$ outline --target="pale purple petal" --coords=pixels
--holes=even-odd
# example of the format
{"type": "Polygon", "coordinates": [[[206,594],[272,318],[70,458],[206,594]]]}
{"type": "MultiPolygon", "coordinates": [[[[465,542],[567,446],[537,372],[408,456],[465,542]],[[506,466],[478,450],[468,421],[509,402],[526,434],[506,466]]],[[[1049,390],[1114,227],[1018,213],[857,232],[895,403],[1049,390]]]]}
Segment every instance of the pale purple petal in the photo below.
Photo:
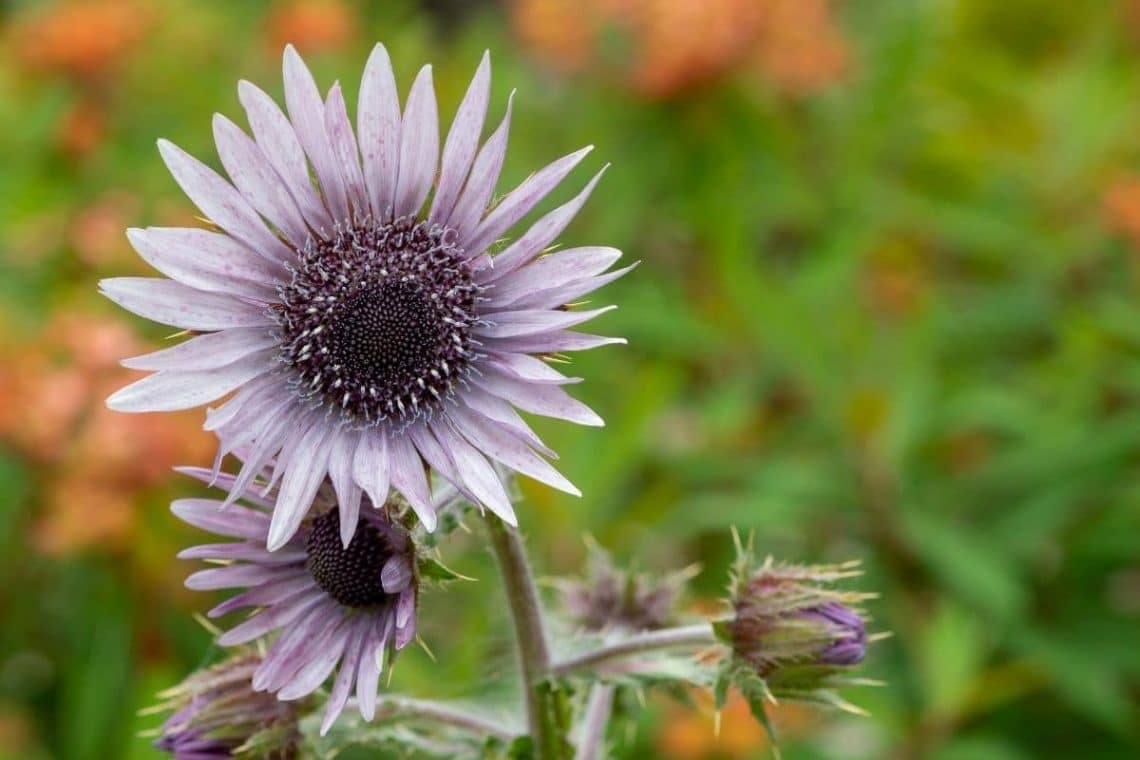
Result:
{"type": "Polygon", "coordinates": [[[499,477],[488,461],[473,447],[457,434],[446,423],[433,426],[435,434],[454,462],[462,481],[476,498],[478,502],[489,509],[509,525],[517,526],[517,520],[510,500],[499,477]]]}
{"type": "Polygon", "coordinates": [[[389,594],[397,594],[410,586],[413,580],[413,569],[407,555],[397,554],[389,558],[383,566],[381,574],[381,583],[385,592],[389,594]]]}
{"type": "Polygon", "coordinates": [[[255,562],[265,564],[278,565],[304,561],[307,555],[303,549],[283,550],[271,553],[266,550],[263,544],[254,544],[246,542],[227,542],[221,543],[199,545],[182,550],[176,555],[178,559],[196,559],[255,562]]]}
{"type": "Polygon", "coordinates": [[[219,407],[208,409],[204,429],[213,431],[221,429],[231,424],[235,418],[244,413],[249,414],[248,407],[252,402],[263,406],[282,401],[279,378],[271,374],[267,374],[252,381],[241,389],[234,397],[219,407]]]}
{"type": "MultiPolygon", "coordinates": [[[[259,421],[263,423],[282,415],[297,404],[295,398],[281,390],[281,378],[271,372],[254,380],[242,387],[234,397],[219,407],[208,409],[204,429],[218,433],[219,438],[224,441],[240,435],[244,439],[253,440],[257,438],[249,426],[259,421]]],[[[237,445],[246,445],[244,441],[237,445]]]]}
{"type": "Polygon", "coordinates": [[[228,599],[208,611],[207,616],[212,619],[220,617],[240,609],[252,607],[265,607],[289,603],[293,597],[304,595],[307,599],[315,589],[315,584],[309,571],[300,565],[296,570],[290,573],[284,572],[274,580],[260,585],[228,599]]]}
{"type": "Polygon", "coordinates": [[[354,454],[352,465],[352,475],[354,480],[368,495],[373,507],[379,509],[384,505],[388,498],[390,478],[388,433],[380,430],[370,429],[362,433],[354,454]]]}
{"type": "MultiPolygon", "coordinates": [[[[479,273],[478,280],[488,281],[498,278],[519,268],[540,254],[561,234],[581,209],[606,170],[605,166],[590,180],[582,191],[571,200],[539,219],[517,240],[493,257],[492,266],[479,273]]],[[[541,192],[535,200],[524,208],[520,206],[508,212],[504,208],[515,195],[520,196],[520,204],[525,204],[531,196],[527,195],[526,182],[488,216],[487,225],[495,222],[496,214],[505,214],[488,232],[494,232],[495,238],[516,221],[561,180],[577,161],[572,163],[564,159],[568,164],[551,173],[546,181],[554,183],[546,187],[540,184],[543,173],[556,166],[559,162],[533,176],[530,181],[537,183],[533,193],[541,192]]],[[[466,253],[479,252],[493,241],[492,237],[483,241],[473,242],[466,253]]],[[[585,156],[581,150],[576,156],[585,156]]]]}
{"type": "Polygon", "coordinates": [[[252,207],[282,233],[293,247],[299,249],[303,247],[309,235],[308,227],[289,190],[254,140],[230,120],[220,114],[215,114],[213,124],[216,147],[223,166],[233,183],[252,207]]]}
{"type": "Polygon", "coordinates": [[[316,493],[328,470],[328,451],[327,440],[333,432],[322,420],[312,425],[291,452],[282,452],[281,459],[288,458],[288,466],[283,475],[272,520],[267,539],[267,546],[270,552],[280,548],[293,536],[304,517],[309,511],[316,493]]]}
{"type": "Polygon", "coordinates": [[[407,435],[397,435],[388,439],[389,466],[392,484],[407,500],[427,531],[434,531],[438,520],[434,511],[422,460],[407,435]]]}
{"type": "Polygon", "coordinates": [[[636,262],[628,266],[602,275],[579,279],[557,287],[547,288],[535,288],[528,294],[522,294],[510,305],[515,308],[554,308],[571,302],[585,294],[590,293],[607,284],[620,278],[638,266],[636,262]]]}
{"type": "Polygon", "coordinates": [[[223,502],[213,499],[189,498],[176,500],[171,505],[171,511],[183,521],[195,527],[223,536],[255,540],[263,540],[268,530],[270,519],[267,514],[250,508],[234,505],[221,509],[223,502]]]}
{"type": "Polygon", "coordinates": [[[347,113],[347,109],[340,84],[336,83],[331,89],[325,104],[325,123],[333,152],[339,164],[341,174],[344,179],[348,198],[357,219],[369,216],[369,205],[365,191],[358,147],[347,113]]]}
{"type": "MultiPolygon", "coordinates": [[[[589,146],[559,159],[526,179],[497,205],[478,226],[470,236],[463,239],[466,256],[471,257],[479,254],[517,222],[558,185],[581,160],[593,149],[589,146]]],[[[543,226],[533,234],[529,231],[516,245],[527,251],[542,235],[547,228],[553,229],[560,223],[565,226],[577,211],[573,204],[580,204],[598,179],[597,175],[579,196],[537,222],[535,227],[543,226]],[[562,221],[563,216],[569,217],[562,221]]]]}
{"type": "Polygon", "coordinates": [[[527,444],[551,459],[558,459],[556,452],[546,446],[509,403],[480,389],[472,387],[462,395],[464,403],[487,418],[501,425],[524,440],[527,444]]]}
{"type": "Polygon", "coordinates": [[[483,315],[483,320],[487,323],[474,326],[473,333],[487,338],[507,338],[538,334],[571,327],[590,320],[602,314],[617,308],[616,306],[608,306],[596,309],[583,311],[567,310],[529,310],[496,312],[483,315]]]}
{"type": "Polygon", "coordinates": [[[489,368],[516,379],[533,383],[562,385],[580,382],[581,378],[565,376],[541,359],[527,354],[494,352],[488,354],[487,358],[482,366],[485,369],[489,368]]]}
{"type": "Polygon", "coordinates": [[[537,289],[551,289],[570,282],[602,273],[620,259],[622,252],[615,248],[594,246],[573,248],[559,251],[541,257],[526,266],[510,268],[500,268],[499,264],[503,259],[503,253],[495,258],[493,266],[481,278],[488,282],[494,282],[493,290],[494,300],[497,305],[509,304],[514,300],[537,289]]]}
{"type": "Polygon", "coordinates": [[[448,411],[448,415],[458,430],[476,449],[506,465],[516,471],[571,495],[581,496],[581,492],[560,473],[538,455],[528,446],[492,421],[462,405],[448,411]]]}
{"type": "Polygon", "coordinates": [[[358,519],[362,497],[361,487],[356,482],[353,475],[354,458],[359,445],[360,434],[354,431],[344,431],[339,435],[334,436],[330,445],[328,469],[329,476],[337,496],[341,537],[343,546],[347,548],[353,536],[358,519]]]}
{"type": "Polygon", "coordinates": [[[250,250],[227,235],[196,228],[159,228],[127,229],[127,237],[140,256],[162,274],[198,290],[233,294],[263,302],[274,300],[276,288],[289,275],[283,265],[253,254],[250,250]]]}
{"type": "Polygon", "coordinates": [[[434,222],[445,222],[451,215],[478,148],[489,99],[491,71],[489,53],[485,53],[464,98],[460,105],[445,142],[441,162],[440,176],[428,219],[434,222]]]}
{"type": "Polygon", "coordinates": [[[179,371],[162,371],[139,380],[117,391],[107,399],[107,406],[114,410],[124,412],[150,412],[183,410],[206,404],[226,394],[271,369],[276,353],[276,349],[267,349],[247,356],[221,368],[183,372],[179,371]]]}
{"type": "Polygon", "coordinates": [[[353,629],[342,617],[335,625],[331,625],[311,642],[306,653],[305,664],[287,685],[283,686],[276,694],[280,700],[292,700],[311,694],[326,680],[345,653],[345,648],[353,629]]]}
{"type": "Polygon", "coordinates": [[[376,44],[365,67],[360,90],[357,119],[357,132],[360,144],[364,177],[373,213],[378,220],[385,222],[391,219],[398,171],[401,122],[399,101],[394,75],[386,48],[381,44],[376,44]]]}
{"type": "Polygon", "coordinates": [[[195,590],[212,590],[250,586],[273,580],[280,573],[277,568],[258,565],[235,564],[222,567],[206,569],[194,573],[187,577],[185,584],[187,588],[195,590]]]}
{"type": "Polygon", "coordinates": [[[252,132],[265,157],[284,181],[311,229],[319,231],[332,228],[332,221],[313,185],[304,151],[290,122],[272,98],[254,85],[246,81],[240,81],[238,87],[239,99],[246,111],[252,132]]]}
{"type": "Polygon", "coordinates": [[[285,261],[293,257],[293,251],[267,228],[257,213],[236,189],[210,168],[167,140],[159,140],[158,145],[160,152],[172,175],[186,194],[213,223],[250,248],[254,253],[275,261],[285,261]]]}
{"type": "MultiPolygon", "coordinates": [[[[282,447],[297,421],[294,415],[284,413],[285,403],[278,407],[280,413],[267,415],[250,424],[248,436],[253,442],[253,447],[246,452],[242,467],[226,499],[227,504],[232,503],[242,496],[282,447]]],[[[221,440],[220,453],[231,451],[245,441],[228,438],[219,433],[221,440]]]]}
{"type": "MultiPolygon", "coordinates": [[[[224,490],[229,490],[236,480],[235,476],[228,473],[215,473],[211,468],[199,467],[179,466],[172,469],[177,472],[188,476],[208,485],[215,486],[224,490]]],[[[242,498],[253,504],[270,509],[272,508],[272,502],[259,496],[250,489],[241,494],[242,498]]]]}
{"type": "Polygon", "coordinates": [[[329,210],[335,219],[344,220],[349,217],[344,183],[325,128],[324,105],[312,75],[293,46],[287,44],[283,58],[284,89],[287,109],[293,128],[313,167],[322,194],[329,210]]]}
{"type": "Polygon", "coordinates": [[[362,652],[363,641],[371,624],[366,617],[361,616],[350,620],[351,631],[345,646],[343,659],[328,698],[320,730],[322,737],[326,734],[342,711],[347,701],[350,692],[355,683],[362,652]]]}
{"type": "Polygon", "coordinates": [[[267,327],[228,328],[222,331],[203,334],[161,350],[124,360],[120,363],[127,368],[152,371],[169,370],[191,371],[217,369],[238,361],[252,354],[275,346],[279,340],[267,327]]]}
{"type": "Polygon", "coordinates": [[[365,636],[361,649],[361,657],[357,679],[356,697],[361,715],[367,722],[374,718],[380,675],[383,671],[385,652],[393,623],[391,616],[375,617],[372,627],[365,636]]]}
{"type": "Polygon", "coordinates": [[[468,181],[447,223],[451,227],[457,231],[461,241],[474,229],[485,212],[493,194],[504,162],[510,126],[513,98],[513,92],[508,102],[505,115],[498,128],[485,143],[475,159],[468,181]]]}
{"type": "Polygon", "coordinates": [[[416,619],[415,614],[417,598],[415,589],[409,588],[401,593],[397,599],[395,621],[395,638],[394,645],[397,650],[401,650],[414,639],[416,630],[416,619]]]}
{"type": "Polygon", "coordinates": [[[447,451],[438,440],[430,423],[426,422],[408,428],[406,433],[411,439],[423,460],[440,475],[453,484],[471,500],[478,500],[476,496],[466,486],[459,471],[447,451]]]}
{"type": "MultiPolygon", "coordinates": [[[[316,588],[311,593],[298,596],[290,601],[280,603],[262,610],[218,637],[218,643],[223,646],[233,646],[247,643],[279,628],[288,626],[299,618],[315,614],[328,604],[328,598],[316,588]]],[[[279,638],[274,648],[281,643],[279,638]]]]}
{"type": "Polygon", "coordinates": [[[279,454],[275,457],[271,473],[262,488],[262,494],[268,494],[276,487],[281,477],[289,467],[290,459],[296,452],[297,448],[310,432],[316,430],[326,431],[327,427],[320,422],[318,410],[310,409],[305,409],[296,416],[291,418],[290,424],[291,428],[287,433],[279,454]]]}
{"type": "Polygon", "coordinates": [[[627,344],[626,338],[600,336],[569,331],[555,331],[550,333],[504,339],[492,339],[487,341],[486,348],[491,351],[542,354],[550,354],[568,351],[586,350],[606,345],[627,344]]]}
{"type": "Polygon", "coordinates": [[[421,70],[414,81],[408,97],[401,132],[400,155],[394,203],[394,213],[397,218],[418,212],[426,199],[435,176],[439,154],[439,134],[437,106],[432,81],[432,70],[430,65],[425,65],[421,70]]]}
{"type": "Polygon", "coordinates": [[[244,302],[232,296],[201,291],[165,278],[129,277],[103,279],[100,283],[100,291],[111,300],[132,312],[152,321],[185,329],[210,331],[272,324],[269,318],[262,307],[244,302]]]}
{"type": "Polygon", "coordinates": [[[544,416],[562,419],[588,426],[604,426],[603,419],[583,404],[569,396],[561,387],[550,385],[540,385],[530,384],[493,374],[488,374],[484,376],[473,378],[473,382],[493,394],[505,399],[524,411],[544,416]]]}
{"type": "Polygon", "coordinates": [[[326,630],[343,616],[343,609],[334,601],[322,593],[317,593],[315,604],[289,624],[281,626],[282,632],[276,639],[253,676],[252,685],[255,690],[273,692],[285,685],[306,663],[304,655],[316,634],[326,630]]]}

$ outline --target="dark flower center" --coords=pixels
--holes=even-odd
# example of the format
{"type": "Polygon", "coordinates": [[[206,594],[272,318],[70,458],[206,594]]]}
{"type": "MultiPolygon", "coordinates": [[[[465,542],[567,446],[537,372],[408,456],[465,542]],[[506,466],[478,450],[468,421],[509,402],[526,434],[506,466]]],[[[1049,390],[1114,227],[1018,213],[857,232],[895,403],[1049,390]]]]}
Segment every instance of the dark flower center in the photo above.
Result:
{"type": "Polygon", "coordinates": [[[282,360],[296,372],[295,385],[302,397],[335,406],[347,419],[364,426],[387,420],[409,422],[433,412],[467,372],[477,344],[471,335],[479,289],[458,247],[451,241],[455,231],[409,218],[385,224],[365,223],[339,229],[330,239],[311,239],[303,252],[290,284],[280,289],[281,303],[273,312],[282,330],[282,360]]]}
{"type": "Polygon", "coordinates": [[[306,547],[308,569],[320,588],[343,606],[358,608],[375,606],[388,600],[391,596],[383,590],[381,576],[384,565],[394,554],[388,539],[374,526],[365,519],[360,519],[348,548],[344,549],[340,536],[339,509],[333,508],[314,519],[306,547]]]}

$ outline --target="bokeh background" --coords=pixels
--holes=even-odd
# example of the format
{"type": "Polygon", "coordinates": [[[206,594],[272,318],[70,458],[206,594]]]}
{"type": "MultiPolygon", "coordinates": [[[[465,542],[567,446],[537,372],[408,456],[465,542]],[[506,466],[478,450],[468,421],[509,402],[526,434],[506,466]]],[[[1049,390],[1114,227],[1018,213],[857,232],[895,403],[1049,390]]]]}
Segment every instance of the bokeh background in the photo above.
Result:
{"type": "MultiPolygon", "coordinates": [[[[197,491],[169,471],[177,463],[206,463],[213,452],[197,411],[163,416],[110,414],[101,400],[132,376],[116,362],[161,343],[164,329],[138,322],[95,295],[98,277],[147,273],[124,239],[125,226],[193,223],[195,211],[164,171],[153,142],[164,135],[211,162],[210,114],[240,115],[234,83],[248,77],[280,96],[280,47],[291,40],[305,52],[324,87],[339,78],[352,97],[373,41],[388,44],[404,89],[421,63],[432,61],[446,125],[484,48],[494,51],[493,114],[519,88],[504,189],[544,162],[589,142],[613,168],[564,239],[570,244],[616,244],[642,266],[600,297],[622,305],[597,328],[631,342],[577,357],[578,393],[609,421],[604,431],[538,423],[585,497],[577,500],[528,483],[522,517],[543,573],[574,571],[584,555],[583,532],[653,572],[701,562],[686,607],[715,606],[731,559],[729,525],[755,532],[762,549],[795,561],[864,559],[876,627],[895,634],[872,651],[865,672],[890,684],[845,695],[873,713],[865,719],[787,707],[778,714],[788,758],[936,758],[940,760],[1138,757],[1140,735],[1140,2],[1015,0],[442,0],[238,2],[177,0],[4,1],[0,17],[0,758],[155,758],[142,732],[158,720],[137,714],[157,692],[218,655],[193,615],[211,603],[182,589],[176,550],[198,538],[167,512],[169,499],[197,491]]],[[[426,697],[471,698],[505,680],[513,664],[492,564],[477,533],[446,547],[449,564],[484,581],[429,594],[421,618],[437,660],[412,650],[399,661],[392,686],[426,697]]],[[[653,696],[636,716],[636,731],[613,737],[623,758],[766,758],[766,738],[736,702],[713,737],[711,707],[699,697],[696,710],[653,696]]]]}

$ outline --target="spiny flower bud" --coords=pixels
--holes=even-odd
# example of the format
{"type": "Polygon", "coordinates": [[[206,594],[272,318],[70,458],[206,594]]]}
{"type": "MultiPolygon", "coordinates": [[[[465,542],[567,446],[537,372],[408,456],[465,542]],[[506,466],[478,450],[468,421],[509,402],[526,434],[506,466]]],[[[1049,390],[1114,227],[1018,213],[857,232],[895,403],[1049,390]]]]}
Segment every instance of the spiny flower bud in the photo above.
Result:
{"type": "Polygon", "coordinates": [[[858,664],[864,658],[868,641],[865,624],[858,604],[870,595],[833,589],[830,584],[839,579],[858,575],[857,564],[802,566],[777,564],[770,557],[758,568],[750,570],[747,556],[742,556],[732,588],[734,617],[722,627],[736,656],[749,664],[756,673],[765,677],[788,665],[814,665],[844,667],[858,664]]]}
{"type": "Polygon", "coordinates": [[[560,592],[561,607],[569,619],[579,627],[588,631],[619,630],[634,631],[653,630],[669,626],[673,621],[674,605],[686,583],[696,572],[695,566],[663,575],[651,575],[617,567],[608,552],[589,538],[586,543],[588,552],[585,574],[579,578],[561,578],[552,582],[560,592]]]}
{"type": "Polygon", "coordinates": [[[155,747],[170,754],[177,760],[207,760],[246,756],[264,757],[273,760],[291,760],[296,757],[300,735],[298,727],[298,703],[279,701],[275,695],[252,690],[251,679],[262,659],[249,650],[215,666],[195,672],[178,685],[159,695],[167,700],[156,709],[174,711],[160,728],[155,747]]]}

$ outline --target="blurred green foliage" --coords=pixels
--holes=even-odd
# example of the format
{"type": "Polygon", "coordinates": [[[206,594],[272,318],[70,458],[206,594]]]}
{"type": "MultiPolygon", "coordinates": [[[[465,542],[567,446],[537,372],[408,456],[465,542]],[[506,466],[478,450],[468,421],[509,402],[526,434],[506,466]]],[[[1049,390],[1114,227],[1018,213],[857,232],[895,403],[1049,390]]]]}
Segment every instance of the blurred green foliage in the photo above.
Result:
{"type": "MultiPolygon", "coordinates": [[[[828,716],[790,734],[787,758],[1120,758],[1140,753],[1140,298],[1136,246],[1113,234],[1103,200],[1114,184],[1140,167],[1140,25],[1125,4],[886,0],[838,5],[851,62],[840,82],[799,98],[733,74],[662,101],[637,97],[610,76],[561,76],[539,66],[513,38],[501,6],[431,3],[433,13],[402,0],[349,5],[356,19],[344,44],[308,56],[323,86],[339,78],[353,100],[366,52],[377,38],[389,45],[403,88],[423,61],[432,61],[446,124],[484,47],[493,50],[495,114],[518,87],[504,189],[555,156],[591,142],[613,167],[564,242],[617,245],[642,266],[600,297],[621,305],[597,330],[629,337],[630,345],[574,357],[580,395],[608,420],[602,431],[535,423],[585,495],[580,501],[528,483],[520,515],[543,573],[572,572],[584,556],[583,531],[648,569],[703,563],[692,596],[712,601],[722,592],[731,555],[729,525],[755,531],[762,549],[792,561],[865,560],[876,628],[895,634],[873,650],[864,672],[890,685],[846,695],[873,712],[870,719],[828,716]]],[[[269,3],[149,2],[146,29],[123,62],[96,79],[28,69],[20,24],[47,4],[4,2],[0,71],[0,296],[5,330],[32,335],[62,307],[128,321],[92,295],[97,277],[141,271],[129,254],[93,261],[78,254],[74,227],[85,210],[113,191],[137,201],[124,224],[141,225],[192,213],[163,169],[152,142],[163,135],[215,164],[208,118],[216,110],[237,118],[236,79],[248,77],[280,96],[278,53],[265,32],[269,3]],[[77,158],[60,145],[61,124],[83,103],[95,103],[102,120],[97,145],[77,158]]],[[[213,657],[208,634],[190,616],[210,603],[180,590],[174,552],[193,537],[162,508],[170,493],[138,495],[136,526],[127,545],[45,556],[30,539],[53,475],[12,445],[0,448],[0,758],[148,758],[156,755],[136,734],[157,720],[134,715],[157,691],[213,657]]],[[[410,651],[398,662],[392,686],[420,696],[467,698],[490,691],[509,701],[504,676],[513,666],[493,569],[478,531],[444,549],[449,565],[480,580],[426,596],[422,631],[436,656],[410,651]]],[[[612,737],[622,757],[689,756],[659,737],[665,702],[651,700],[638,714],[636,733],[612,737]]],[[[137,324],[138,333],[157,342],[162,328],[137,324]]]]}

